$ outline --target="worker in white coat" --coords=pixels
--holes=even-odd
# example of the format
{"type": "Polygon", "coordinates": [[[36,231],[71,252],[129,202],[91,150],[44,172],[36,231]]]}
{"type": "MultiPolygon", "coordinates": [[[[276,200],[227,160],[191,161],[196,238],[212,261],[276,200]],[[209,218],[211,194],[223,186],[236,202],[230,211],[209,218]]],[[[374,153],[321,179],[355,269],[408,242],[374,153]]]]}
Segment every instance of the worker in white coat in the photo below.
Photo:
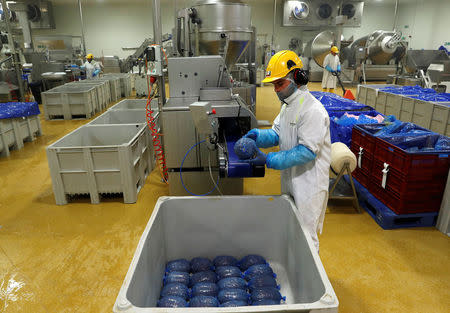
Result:
{"type": "Polygon", "coordinates": [[[93,54],[88,54],[86,57],[86,61],[83,66],[86,73],[86,79],[91,79],[98,76],[99,75],[101,71],[101,67],[99,63],[93,60],[94,57],[93,54]]]}
{"type": "Polygon", "coordinates": [[[325,93],[329,88],[329,92],[334,93],[336,86],[337,79],[336,74],[341,72],[341,67],[339,57],[339,49],[335,45],[331,49],[329,54],[325,57],[323,65],[324,69],[322,83],[322,87],[325,93]]]}
{"type": "Polygon", "coordinates": [[[243,137],[254,139],[256,147],[265,148],[279,145],[280,151],[270,153],[266,155],[258,149],[257,156],[247,162],[260,165],[265,163],[268,168],[281,170],[281,185],[282,193],[293,197],[304,223],[318,251],[319,248],[318,234],[322,229],[328,197],[329,177],[329,171],[331,159],[330,124],[329,117],[323,106],[307,89],[308,78],[302,68],[302,61],[293,51],[285,50],[279,52],[273,56],[268,65],[266,76],[263,82],[272,82],[282,105],[280,113],[276,118],[271,129],[253,129],[243,137]]]}

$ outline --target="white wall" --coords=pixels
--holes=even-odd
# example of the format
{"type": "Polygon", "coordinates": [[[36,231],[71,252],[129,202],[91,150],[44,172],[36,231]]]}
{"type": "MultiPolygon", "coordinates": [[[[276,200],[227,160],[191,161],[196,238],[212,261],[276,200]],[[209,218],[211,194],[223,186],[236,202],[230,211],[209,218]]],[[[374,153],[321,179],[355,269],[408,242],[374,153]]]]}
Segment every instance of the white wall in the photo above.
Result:
{"type": "MultiPolygon", "coordinates": [[[[153,36],[152,7],[150,0],[113,2],[106,0],[102,2],[83,0],[83,9],[85,24],[87,49],[97,56],[106,55],[117,55],[124,58],[132,52],[122,51],[121,47],[136,47],[147,37],[153,36]]],[[[449,34],[450,24],[448,17],[450,10],[450,0],[400,0],[398,27],[406,37],[410,36],[410,48],[417,49],[435,49],[445,42],[450,42],[449,34]]],[[[343,33],[346,39],[353,35],[356,39],[379,29],[386,30],[391,30],[393,26],[394,14],[394,5],[392,1],[366,3],[361,28],[345,28],[343,33]]],[[[72,2],[54,3],[56,30],[36,30],[34,34],[81,35],[77,0],[72,2]]],[[[273,0],[243,0],[252,6],[252,21],[259,34],[267,34],[267,43],[271,43],[273,14],[273,0]]],[[[289,40],[294,37],[301,39],[305,43],[318,33],[326,28],[314,31],[305,31],[298,27],[282,27],[282,0],[278,0],[277,19],[275,34],[275,43],[279,50],[288,47],[289,40]]],[[[174,24],[174,9],[189,6],[194,0],[161,0],[163,32],[170,32],[174,24]]]]}
{"type": "Polygon", "coordinates": [[[397,25],[398,29],[402,31],[404,35],[409,42],[409,48],[416,49],[436,49],[441,45],[447,44],[447,49],[450,49],[450,0],[411,0],[403,5],[400,1],[399,19],[397,25]]]}

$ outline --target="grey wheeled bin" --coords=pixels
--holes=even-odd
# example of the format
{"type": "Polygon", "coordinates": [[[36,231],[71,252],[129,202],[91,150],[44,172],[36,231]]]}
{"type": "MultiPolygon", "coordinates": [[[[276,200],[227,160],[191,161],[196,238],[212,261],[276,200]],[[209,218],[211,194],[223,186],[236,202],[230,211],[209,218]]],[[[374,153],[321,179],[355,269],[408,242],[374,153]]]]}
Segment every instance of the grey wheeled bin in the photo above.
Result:
{"type": "Polygon", "coordinates": [[[227,196],[225,197],[163,197],[158,200],[148,223],[143,233],[113,308],[115,313],[134,313],[165,312],[182,313],[190,311],[195,312],[300,312],[319,313],[338,312],[338,300],[312,241],[302,221],[298,210],[292,200],[286,196],[227,196]],[[249,306],[229,308],[157,308],[166,262],[180,258],[191,259],[198,256],[213,258],[218,255],[232,255],[239,258],[249,254],[258,254],[265,257],[277,275],[277,280],[281,287],[280,293],[286,297],[286,303],[274,306],[249,306]]]}
{"type": "Polygon", "coordinates": [[[152,158],[150,138],[145,124],[111,125],[89,125],[83,126],[65,136],[51,145],[47,149],[47,155],[56,203],[60,205],[68,203],[68,195],[78,195],[89,194],[92,203],[99,203],[101,194],[123,194],[124,203],[135,203],[139,192],[152,168],[152,158]]]}

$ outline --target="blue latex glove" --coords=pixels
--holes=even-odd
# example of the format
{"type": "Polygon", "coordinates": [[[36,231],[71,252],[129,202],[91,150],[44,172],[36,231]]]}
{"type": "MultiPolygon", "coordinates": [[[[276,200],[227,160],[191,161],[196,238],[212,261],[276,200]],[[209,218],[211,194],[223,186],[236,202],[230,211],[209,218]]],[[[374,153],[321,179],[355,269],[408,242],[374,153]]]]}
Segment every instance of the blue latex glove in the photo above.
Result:
{"type": "Polygon", "coordinates": [[[335,71],[328,65],[324,68],[327,70],[332,73],[335,71]]]}
{"type": "Polygon", "coordinates": [[[267,155],[266,163],[268,168],[274,168],[272,169],[282,170],[290,168],[294,166],[302,165],[314,160],[317,156],[312,151],[303,145],[299,145],[289,150],[277,152],[272,152],[267,155]]]}
{"type": "Polygon", "coordinates": [[[341,70],[341,66],[340,63],[337,67],[337,72],[339,72],[340,74],[341,70]]]}
{"type": "Polygon", "coordinates": [[[242,138],[248,138],[253,139],[256,143],[257,147],[262,148],[267,148],[271,147],[276,146],[279,144],[279,137],[277,133],[273,130],[271,129],[266,129],[262,130],[256,128],[251,130],[242,138]]]}
{"type": "Polygon", "coordinates": [[[100,69],[99,71],[98,69],[93,72],[93,77],[95,77],[100,73],[100,69]]]}
{"type": "Polygon", "coordinates": [[[258,149],[257,148],[257,153],[255,157],[255,158],[247,160],[242,160],[242,162],[249,163],[253,165],[262,165],[266,164],[266,161],[267,155],[258,149]]]}

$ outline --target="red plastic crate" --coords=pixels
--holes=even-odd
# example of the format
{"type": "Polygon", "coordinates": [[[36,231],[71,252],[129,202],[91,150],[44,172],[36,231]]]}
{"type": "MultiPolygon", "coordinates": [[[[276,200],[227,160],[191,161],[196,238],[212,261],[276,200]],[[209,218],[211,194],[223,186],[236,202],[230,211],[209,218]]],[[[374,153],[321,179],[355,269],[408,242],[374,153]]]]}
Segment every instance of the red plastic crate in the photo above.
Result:
{"type": "Polygon", "coordinates": [[[351,147],[351,151],[355,154],[357,161],[357,166],[352,174],[364,187],[368,188],[368,180],[372,170],[373,157],[371,153],[363,150],[360,154],[360,150],[357,144],[352,143],[351,147]],[[361,165],[361,167],[358,166],[361,165]]]}
{"type": "Polygon", "coordinates": [[[377,138],[367,131],[355,125],[352,130],[352,137],[351,146],[357,146],[359,152],[359,147],[361,147],[367,152],[371,153],[372,154],[372,156],[375,151],[376,140],[377,138]]]}
{"type": "Polygon", "coordinates": [[[435,212],[439,211],[443,195],[436,193],[432,195],[413,197],[406,195],[401,196],[391,189],[386,184],[386,189],[382,188],[381,182],[374,179],[369,179],[368,183],[369,187],[368,188],[369,192],[384,204],[397,214],[409,214],[431,212],[435,212]]]}
{"type": "Polygon", "coordinates": [[[443,153],[439,154],[433,153],[409,153],[379,138],[374,137],[377,139],[375,147],[374,156],[375,159],[388,164],[390,168],[397,170],[410,179],[421,180],[423,181],[432,179],[443,175],[447,175],[450,165],[450,158],[448,153],[443,153]]]}

